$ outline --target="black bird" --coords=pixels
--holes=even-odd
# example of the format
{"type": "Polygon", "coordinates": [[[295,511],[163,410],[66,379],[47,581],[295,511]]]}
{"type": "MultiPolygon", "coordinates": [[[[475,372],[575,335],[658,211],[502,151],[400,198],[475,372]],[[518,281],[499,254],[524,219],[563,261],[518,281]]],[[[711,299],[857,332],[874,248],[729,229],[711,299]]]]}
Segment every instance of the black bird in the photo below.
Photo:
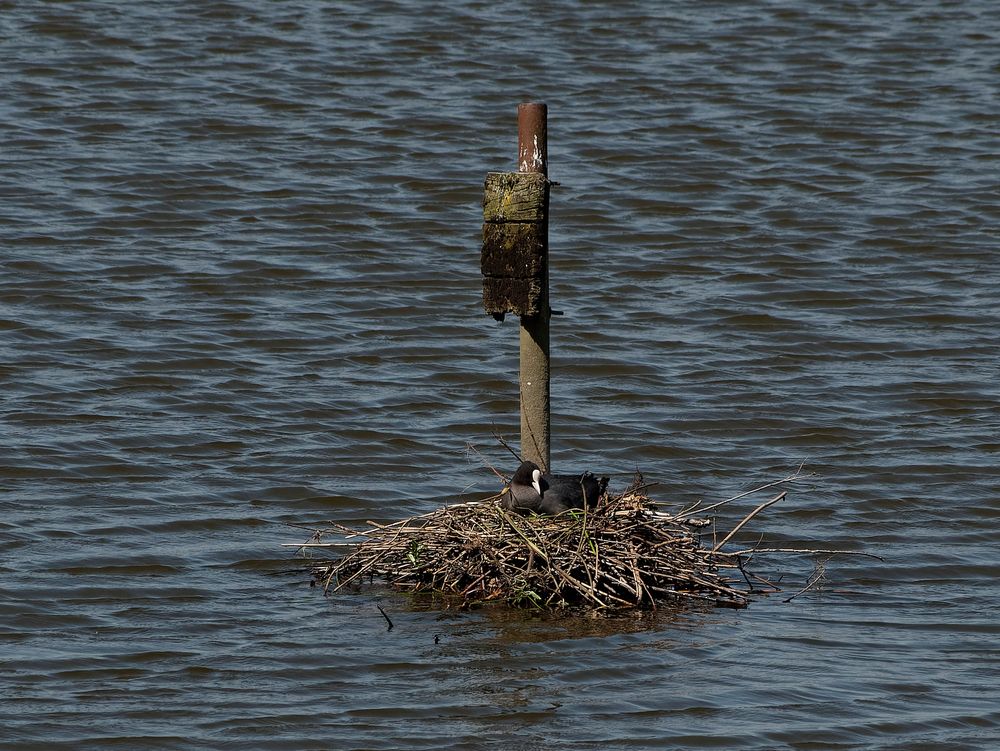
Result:
{"type": "Polygon", "coordinates": [[[585,500],[587,506],[593,508],[606,489],[608,482],[606,477],[598,478],[589,472],[578,475],[557,475],[543,474],[535,463],[526,460],[519,467],[513,477],[508,491],[503,497],[501,502],[504,508],[521,511],[533,511],[537,513],[555,515],[572,508],[583,509],[585,500]]]}

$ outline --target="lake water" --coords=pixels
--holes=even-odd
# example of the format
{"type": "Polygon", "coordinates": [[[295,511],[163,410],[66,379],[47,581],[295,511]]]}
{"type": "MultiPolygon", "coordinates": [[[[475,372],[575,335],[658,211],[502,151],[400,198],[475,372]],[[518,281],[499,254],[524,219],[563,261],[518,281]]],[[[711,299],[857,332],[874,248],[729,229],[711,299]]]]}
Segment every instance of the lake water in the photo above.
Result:
{"type": "MultiPolygon", "coordinates": [[[[992,0],[485,3],[351,2],[18,2],[0,1],[0,422],[0,645],[0,747],[18,749],[975,749],[1000,747],[1000,553],[1000,274],[995,256],[1000,235],[1000,17],[992,0]],[[865,550],[885,557],[828,560],[824,586],[783,603],[814,571],[811,557],[772,557],[758,565],[788,588],[745,609],[550,619],[500,609],[454,612],[377,587],[323,598],[285,544],[309,536],[288,524],[396,519],[499,490],[484,461],[514,470],[494,431],[517,444],[517,321],[498,325],[481,311],[479,260],[484,173],[516,168],[516,104],[529,99],[548,103],[553,308],[553,461],[556,471],[594,469],[621,489],[638,466],[664,502],[715,501],[792,472],[801,462],[814,475],[745,529],[744,542],[865,550]]],[[[754,507],[751,498],[720,516],[723,529],[754,507]]]]}

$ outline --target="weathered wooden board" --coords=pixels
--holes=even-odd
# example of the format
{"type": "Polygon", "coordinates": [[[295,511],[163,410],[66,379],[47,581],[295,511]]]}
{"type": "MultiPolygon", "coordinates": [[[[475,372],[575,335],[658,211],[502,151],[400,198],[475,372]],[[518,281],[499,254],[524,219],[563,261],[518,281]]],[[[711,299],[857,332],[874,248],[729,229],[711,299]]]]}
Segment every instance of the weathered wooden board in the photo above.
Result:
{"type": "Polygon", "coordinates": [[[545,227],[543,223],[526,223],[500,224],[486,223],[483,228],[483,242],[481,256],[481,268],[484,276],[515,278],[541,278],[545,268],[545,252],[546,248],[545,227]]]}
{"type": "Polygon", "coordinates": [[[519,316],[537,316],[542,313],[543,285],[542,279],[530,278],[523,279],[499,277],[484,277],[483,293],[484,305],[487,313],[513,313],[519,316]]]}
{"type": "Polygon", "coordinates": [[[544,175],[536,173],[493,173],[486,176],[483,206],[484,216],[481,267],[483,277],[483,299],[486,312],[491,314],[512,313],[521,316],[533,316],[541,313],[547,274],[547,225],[549,182],[544,175]]]}
{"type": "Polygon", "coordinates": [[[483,206],[484,222],[541,222],[547,219],[549,191],[549,182],[544,175],[537,173],[508,173],[490,172],[486,176],[483,206]]]}

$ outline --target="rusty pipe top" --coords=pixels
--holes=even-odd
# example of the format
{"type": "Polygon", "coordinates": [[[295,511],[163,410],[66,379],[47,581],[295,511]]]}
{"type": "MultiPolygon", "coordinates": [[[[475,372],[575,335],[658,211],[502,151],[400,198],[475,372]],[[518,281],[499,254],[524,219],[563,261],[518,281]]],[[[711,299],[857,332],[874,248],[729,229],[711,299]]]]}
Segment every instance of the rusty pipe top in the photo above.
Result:
{"type": "Polygon", "coordinates": [[[539,102],[529,102],[518,104],[518,171],[523,172],[532,172],[547,175],[547,104],[539,102]]]}

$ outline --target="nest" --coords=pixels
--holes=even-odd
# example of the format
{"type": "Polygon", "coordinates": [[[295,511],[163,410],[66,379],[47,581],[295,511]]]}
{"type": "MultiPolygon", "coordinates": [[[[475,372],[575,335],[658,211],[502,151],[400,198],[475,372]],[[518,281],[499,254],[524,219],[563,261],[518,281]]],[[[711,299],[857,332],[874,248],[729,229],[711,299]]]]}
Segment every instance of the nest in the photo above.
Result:
{"type": "MultiPolygon", "coordinates": [[[[446,506],[432,512],[384,525],[370,522],[365,530],[338,525],[317,531],[306,547],[351,546],[341,558],[313,566],[314,579],[328,592],[381,577],[397,588],[416,592],[431,591],[457,598],[463,606],[498,601],[513,605],[547,609],[579,607],[602,609],[648,608],[664,601],[695,601],[736,608],[746,607],[753,584],[743,565],[748,551],[723,551],[723,546],[757,513],[785,497],[784,491],[758,506],[720,540],[704,531],[711,523],[703,513],[749,493],[710,506],[666,513],[645,494],[640,476],[620,495],[604,497],[595,509],[566,512],[557,516],[522,515],[502,508],[496,496],[485,500],[446,506]],[[345,542],[322,542],[329,533],[341,536],[345,542]],[[347,542],[361,537],[361,543],[347,542]]],[[[794,475],[751,492],[793,480],[794,475]]]]}

